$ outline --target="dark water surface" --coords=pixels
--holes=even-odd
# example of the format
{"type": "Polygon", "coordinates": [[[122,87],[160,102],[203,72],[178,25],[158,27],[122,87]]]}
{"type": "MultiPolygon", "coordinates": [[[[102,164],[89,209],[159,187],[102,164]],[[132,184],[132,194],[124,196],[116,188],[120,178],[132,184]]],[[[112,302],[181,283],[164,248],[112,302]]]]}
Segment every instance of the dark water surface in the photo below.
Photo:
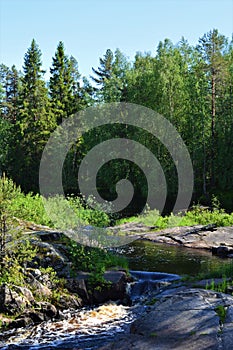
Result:
{"type": "Polygon", "coordinates": [[[138,240],[126,246],[120,247],[115,250],[118,254],[126,256],[129,262],[129,270],[163,272],[184,275],[189,275],[194,276],[201,272],[208,272],[221,266],[226,263],[228,263],[233,259],[225,259],[215,256],[209,251],[187,248],[176,246],[160,244],[149,241],[138,240]]]}

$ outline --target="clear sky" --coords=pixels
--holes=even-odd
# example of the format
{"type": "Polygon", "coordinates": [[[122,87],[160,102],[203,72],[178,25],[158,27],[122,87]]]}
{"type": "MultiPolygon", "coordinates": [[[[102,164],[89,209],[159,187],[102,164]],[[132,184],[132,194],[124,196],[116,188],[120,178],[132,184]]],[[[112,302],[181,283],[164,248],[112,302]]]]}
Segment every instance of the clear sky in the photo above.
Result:
{"type": "Polygon", "coordinates": [[[233,30],[233,0],[0,0],[0,62],[10,66],[15,64],[18,69],[22,68],[24,54],[30,45],[32,38],[36,40],[42,52],[43,67],[47,70],[47,77],[58,42],[63,41],[68,55],[72,55],[78,60],[80,72],[88,77],[91,73],[91,67],[98,68],[99,60],[108,48],[114,50],[118,48],[132,60],[137,51],[150,52],[154,55],[159,41],[169,38],[176,44],[183,35],[192,44],[196,44],[199,37],[210,30],[216,28],[227,37],[231,38],[233,30]]]}

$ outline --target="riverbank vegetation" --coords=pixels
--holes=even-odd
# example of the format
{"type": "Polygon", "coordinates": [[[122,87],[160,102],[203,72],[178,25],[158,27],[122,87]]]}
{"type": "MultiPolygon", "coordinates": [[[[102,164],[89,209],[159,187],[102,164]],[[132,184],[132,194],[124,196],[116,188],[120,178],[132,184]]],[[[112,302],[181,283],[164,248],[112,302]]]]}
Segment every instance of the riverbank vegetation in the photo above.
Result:
{"type": "MultiPolygon", "coordinates": [[[[38,251],[24,232],[28,229],[27,225],[36,224],[49,225],[52,229],[54,226],[46,213],[43,203],[43,199],[41,195],[24,194],[19,187],[15,185],[13,181],[3,176],[0,180],[0,268],[0,284],[5,283],[10,283],[20,285],[25,285],[25,276],[24,271],[25,267],[33,261],[38,251]]],[[[65,236],[62,240],[67,247],[69,258],[72,264],[71,269],[73,274],[76,275],[78,270],[90,272],[91,280],[93,284],[103,283],[103,273],[109,268],[121,267],[127,269],[127,264],[126,260],[110,253],[103,249],[87,247],[81,245],[65,236]]],[[[73,207],[79,219],[79,223],[83,225],[97,225],[102,226],[109,222],[109,218],[103,211],[84,208],[79,200],[72,197],[68,201],[73,207]]]]}

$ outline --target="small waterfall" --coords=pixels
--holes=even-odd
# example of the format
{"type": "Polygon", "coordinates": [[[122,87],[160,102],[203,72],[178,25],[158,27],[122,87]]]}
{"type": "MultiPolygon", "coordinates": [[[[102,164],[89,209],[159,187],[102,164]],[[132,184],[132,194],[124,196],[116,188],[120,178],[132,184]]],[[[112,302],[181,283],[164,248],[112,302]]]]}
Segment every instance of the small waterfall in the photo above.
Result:
{"type": "Polygon", "coordinates": [[[163,286],[169,285],[172,282],[180,279],[180,276],[175,274],[163,273],[157,272],[137,271],[130,271],[131,276],[135,278],[137,280],[136,281],[130,284],[130,288],[129,293],[130,297],[133,302],[144,299],[157,291],[163,286]]]}
{"type": "Polygon", "coordinates": [[[131,307],[111,302],[99,306],[94,308],[84,308],[81,310],[69,310],[63,311],[64,320],[44,322],[41,324],[30,327],[21,328],[0,333],[0,349],[5,350],[21,349],[26,350],[37,350],[50,349],[63,350],[72,348],[93,350],[98,348],[105,343],[113,340],[117,334],[122,333],[129,329],[130,325],[137,316],[145,311],[145,306],[143,302],[147,297],[150,298],[159,288],[181,278],[180,276],[173,274],[155,272],[133,271],[129,272],[135,280],[128,285],[129,289],[128,294],[133,302],[131,307]]]}

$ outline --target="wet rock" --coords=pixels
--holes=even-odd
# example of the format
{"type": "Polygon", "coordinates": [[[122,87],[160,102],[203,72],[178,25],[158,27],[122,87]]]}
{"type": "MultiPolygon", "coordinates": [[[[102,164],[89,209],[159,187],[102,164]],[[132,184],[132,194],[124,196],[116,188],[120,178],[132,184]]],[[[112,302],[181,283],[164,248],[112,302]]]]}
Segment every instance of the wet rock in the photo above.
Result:
{"type": "Polygon", "coordinates": [[[215,256],[216,255],[223,257],[227,257],[229,256],[233,253],[233,249],[227,246],[223,245],[222,245],[218,247],[214,247],[212,248],[212,252],[215,256]]]}
{"type": "Polygon", "coordinates": [[[126,292],[126,288],[127,282],[128,280],[125,272],[121,271],[106,271],[104,275],[104,279],[108,282],[110,282],[109,285],[103,286],[95,288],[92,292],[92,298],[93,302],[98,304],[111,300],[113,301],[118,300],[123,300],[127,297],[126,292]]]}

